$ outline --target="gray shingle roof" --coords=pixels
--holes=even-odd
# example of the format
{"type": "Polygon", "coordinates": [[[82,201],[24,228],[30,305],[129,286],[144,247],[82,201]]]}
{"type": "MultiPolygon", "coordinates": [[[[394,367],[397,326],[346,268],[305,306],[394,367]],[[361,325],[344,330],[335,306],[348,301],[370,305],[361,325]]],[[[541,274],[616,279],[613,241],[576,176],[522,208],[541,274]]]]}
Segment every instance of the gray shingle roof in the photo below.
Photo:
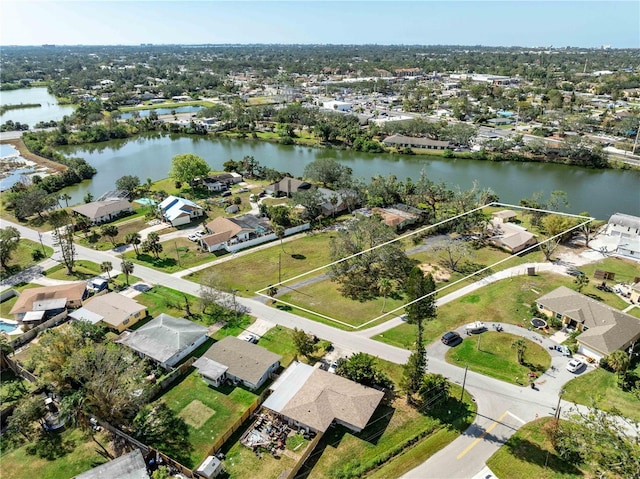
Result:
{"type": "Polygon", "coordinates": [[[75,479],[149,479],[149,477],[141,450],[137,449],[133,451],[76,476],[75,479]]]}
{"type": "Polygon", "coordinates": [[[256,384],[268,369],[275,363],[280,361],[281,356],[271,352],[262,347],[232,336],[228,336],[217,342],[212,345],[203,356],[203,357],[211,360],[228,367],[228,373],[249,383],[256,384]]]}
{"type": "Polygon", "coordinates": [[[135,331],[121,338],[117,341],[159,362],[163,363],[193,343],[208,332],[207,328],[182,318],[176,318],[163,313],[135,331]]]}

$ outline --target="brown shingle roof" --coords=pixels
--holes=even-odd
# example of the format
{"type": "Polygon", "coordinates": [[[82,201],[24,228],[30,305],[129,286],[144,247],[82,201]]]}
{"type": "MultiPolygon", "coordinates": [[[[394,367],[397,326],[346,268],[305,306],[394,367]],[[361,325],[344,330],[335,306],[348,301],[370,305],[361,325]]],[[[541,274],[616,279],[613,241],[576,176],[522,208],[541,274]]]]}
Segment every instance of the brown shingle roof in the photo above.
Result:
{"type": "Polygon", "coordinates": [[[55,299],[60,299],[65,298],[69,301],[81,301],[86,289],[86,281],[75,283],[29,289],[25,289],[20,295],[10,312],[11,315],[28,312],[32,310],[34,302],[40,302],[55,299]]]}

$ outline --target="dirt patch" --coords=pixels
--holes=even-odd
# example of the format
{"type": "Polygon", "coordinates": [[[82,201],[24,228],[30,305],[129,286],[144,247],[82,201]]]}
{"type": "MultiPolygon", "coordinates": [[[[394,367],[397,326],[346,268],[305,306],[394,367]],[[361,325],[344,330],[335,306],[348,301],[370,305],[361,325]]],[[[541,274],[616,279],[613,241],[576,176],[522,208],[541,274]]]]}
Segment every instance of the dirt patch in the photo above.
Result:
{"type": "Polygon", "coordinates": [[[3,143],[11,144],[13,146],[17,149],[21,157],[27,160],[32,161],[42,168],[46,168],[48,171],[55,172],[62,172],[66,170],[66,166],[34,154],[29,151],[21,139],[12,139],[3,141],[3,143]]]}
{"type": "Polygon", "coordinates": [[[178,413],[178,416],[182,418],[187,424],[195,429],[198,429],[204,425],[208,419],[216,413],[215,411],[198,400],[195,400],[190,403],[178,413]]]}
{"type": "Polygon", "coordinates": [[[431,273],[433,277],[436,282],[447,282],[450,280],[451,276],[450,272],[439,267],[440,266],[424,263],[419,265],[419,268],[425,273],[431,273]]]}

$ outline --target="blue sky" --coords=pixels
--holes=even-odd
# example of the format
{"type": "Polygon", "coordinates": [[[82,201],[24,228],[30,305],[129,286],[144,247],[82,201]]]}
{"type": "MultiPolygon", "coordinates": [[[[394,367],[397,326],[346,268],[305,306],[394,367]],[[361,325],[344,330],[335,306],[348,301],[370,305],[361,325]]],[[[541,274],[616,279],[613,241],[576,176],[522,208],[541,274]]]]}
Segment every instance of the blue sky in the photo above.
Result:
{"type": "Polygon", "coordinates": [[[225,43],[433,44],[512,46],[569,46],[598,47],[606,44],[616,48],[640,48],[640,1],[522,1],[518,0],[490,2],[486,1],[324,1],[155,1],[49,1],[1,0],[0,5],[0,45],[81,44],[103,44],[176,43],[182,44],[225,43]]]}

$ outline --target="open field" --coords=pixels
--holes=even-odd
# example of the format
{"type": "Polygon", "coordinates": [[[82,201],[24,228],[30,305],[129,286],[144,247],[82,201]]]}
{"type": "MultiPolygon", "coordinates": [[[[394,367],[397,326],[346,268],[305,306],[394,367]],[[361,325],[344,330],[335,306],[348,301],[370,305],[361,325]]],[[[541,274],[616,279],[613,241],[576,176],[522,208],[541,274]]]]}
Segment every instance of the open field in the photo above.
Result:
{"type": "Polygon", "coordinates": [[[253,296],[255,291],[279,282],[279,272],[282,280],[294,277],[323,265],[329,261],[329,248],[330,234],[310,234],[286,243],[281,247],[279,242],[274,242],[272,247],[265,248],[233,259],[187,276],[190,281],[201,282],[212,274],[224,290],[238,290],[240,295],[247,296],[253,296]]]}
{"type": "Polygon", "coordinates": [[[166,393],[161,398],[174,412],[186,420],[189,428],[189,439],[192,449],[189,453],[189,463],[184,465],[191,467],[197,466],[201,462],[217,437],[225,433],[242,414],[246,411],[256,398],[256,395],[240,387],[227,387],[216,389],[210,387],[200,377],[196,370],[180,380],[166,393]]]}
{"type": "Polygon", "coordinates": [[[447,362],[459,365],[468,365],[470,370],[497,379],[513,384],[522,385],[528,385],[529,381],[527,375],[530,371],[539,375],[548,369],[551,363],[551,358],[548,352],[538,344],[526,339],[526,350],[524,354],[522,364],[518,364],[516,351],[511,345],[521,337],[504,332],[496,332],[488,331],[477,335],[465,338],[461,344],[447,351],[446,356],[447,362]]]}

